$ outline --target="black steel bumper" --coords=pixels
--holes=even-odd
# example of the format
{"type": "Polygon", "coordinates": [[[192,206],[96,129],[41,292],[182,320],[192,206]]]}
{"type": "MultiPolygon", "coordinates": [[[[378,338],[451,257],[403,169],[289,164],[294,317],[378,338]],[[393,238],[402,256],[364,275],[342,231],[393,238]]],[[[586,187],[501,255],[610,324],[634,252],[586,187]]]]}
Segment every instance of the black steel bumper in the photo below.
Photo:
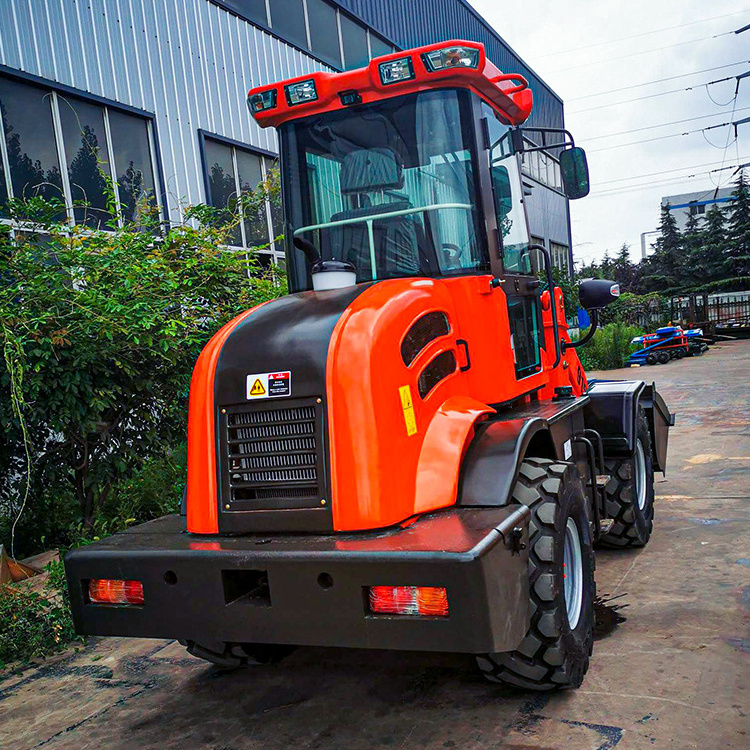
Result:
{"type": "Polygon", "coordinates": [[[169,516],[122,532],[99,543],[69,552],[64,558],[75,625],[80,634],[170,638],[201,643],[259,643],[487,653],[515,649],[524,636],[528,625],[528,510],[524,505],[504,508],[456,508],[425,516],[410,526],[378,532],[351,534],[206,537],[184,533],[178,516],[169,516]],[[446,587],[450,614],[446,618],[376,615],[368,611],[367,588],[374,585],[409,585],[446,587]],[[88,581],[94,577],[143,581],[144,606],[102,606],[88,602],[88,581]],[[513,542],[513,529],[522,529],[521,550],[513,542]]]}

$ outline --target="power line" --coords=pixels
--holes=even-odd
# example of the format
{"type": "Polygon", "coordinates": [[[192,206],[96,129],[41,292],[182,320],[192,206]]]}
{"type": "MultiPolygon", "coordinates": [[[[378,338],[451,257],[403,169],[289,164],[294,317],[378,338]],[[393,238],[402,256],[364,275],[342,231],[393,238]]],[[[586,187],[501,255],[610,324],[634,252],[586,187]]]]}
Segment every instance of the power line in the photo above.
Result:
{"type": "Polygon", "coordinates": [[[657,48],[635,52],[620,56],[591,61],[566,68],[559,69],[555,72],[565,72],[592,66],[594,65],[611,62],[651,53],[656,52],[661,52],[664,50],[687,45],[718,38],[728,35],[733,35],[735,31],[731,30],[721,33],[668,45],[664,45],[657,48]]]}
{"type": "MultiPolygon", "coordinates": [[[[658,176],[664,174],[691,169],[697,169],[702,167],[713,166],[723,163],[720,161],[715,161],[696,165],[684,166],[669,170],[661,170],[656,172],[643,174],[603,181],[597,181],[596,185],[600,185],[626,181],[636,179],[640,179],[648,177],[658,176]]],[[[750,157],[741,157],[740,162],[745,158],[750,159],[750,157]]],[[[673,180],[678,178],[669,178],[673,180]]]]}
{"type": "MultiPolygon", "coordinates": [[[[640,184],[611,188],[601,191],[594,192],[590,197],[601,197],[612,196],[637,191],[641,191],[648,188],[657,187],[663,187],[673,184],[681,184],[687,181],[708,175],[714,172],[722,171],[735,168],[736,165],[730,165],[720,169],[669,178],[662,180],[651,181],[640,184]]],[[[707,190],[706,194],[716,191],[715,184],[711,189],[707,190]]]]}
{"type": "Polygon", "coordinates": [[[537,57],[544,58],[584,50],[641,37],[687,27],[693,25],[706,23],[715,20],[750,12],[750,10],[744,10],[686,23],[674,26],[657,29],[611,40],[596,43],[566,50],[558,51],[539,56],[537,57]]]}
{"type": "Polygon", "coordinates": [[[609,103],[570,112],[568,114],[576,114],[598,110],[630,103],[659,97],[670,94],[693,90],[697,88],[705,87],[727,81],[736,79],[738,76],[731,76],[703,83],[696,83],[691,86],[683,88],[670,90],[653,94],[646,95],[616,102],[609,103]]]}
{"type": "MultiPolygon", "coordinates": [[[[609,150],[656,141],[664,140],[669,138],[685,136],[697,133],[705,133],[706,131],[726,126],[730,126],[733,124],[730,120],[729,122],[722,123],[709,126],[708,127],[685,132],[666,135],[623,144],[617,144],[603,148],[590,150],[590,153],[592,153],[609,150]]],[[[724,147],[716,147],[720,148],[724,147]]]]}
{"type": "Polygon", "coordinates": [[[610,94],[642,87],[644,86],[656,84],[713,71],[746,64],[750,64],[750,61],[742,61],[713,67],[705,69],[654,80],[632,85],[572,98],[566,98],[566,102],[576,101],[610,94]]]}
{"type": "MultiPolygon", "coordinates": [[[[596,136],[588,138],[580,138],[580,140],[585,142],[615,137],[627,134],[649,130],[702,119],[717,117],[726,114],[726,112],[716,112],[716,113],[693,117],[661,124],[649,126],[608,134],[596,136]]],[[[746,107],[735,111],[740,112],[750,110],[750,107],[746,107]]],[[[734,108],[731,112],[732,116],[735,114],[734,108]]]]}

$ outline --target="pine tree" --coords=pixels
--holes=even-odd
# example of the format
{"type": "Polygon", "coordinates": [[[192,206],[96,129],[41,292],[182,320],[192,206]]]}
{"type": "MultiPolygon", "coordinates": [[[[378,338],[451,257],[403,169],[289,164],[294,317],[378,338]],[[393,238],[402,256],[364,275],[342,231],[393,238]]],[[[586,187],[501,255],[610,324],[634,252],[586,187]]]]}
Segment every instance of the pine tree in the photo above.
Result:
{"type": "Polygon", "coordinates": [[[683,285],[691,286],[706,281],[706,272],[702,248],[703,238],[699,219],[696,214],[689,212],[685,229],[682,236],[684,253],[682,281],[683,285]]]}
{"type": "Polygon", "coordinates": [[[700,234],[700,245],[699,256],[690,258],[691,264],[702,273],[702,277],[698,283],[714,281],[726,278],[728,274],[729,257],[727,252],[728,244],[724,213],[716,203],[706,214],[704,224],[700,234]]]}
{"type": "Polygon", "coordinates": [[[750,276],[750,185],[746,179],[743,170],[741,170],[735,183],[728,215],[728,237],[729,270],[733,277],[750,276]]]}
{"type": "Polygon", "coordinates": [[[655,244],[655,252],[648,259],[644,273],[643,283],[645,288],[650,291],[663,291],[677,289],[683,282],[683,241],[675,219],[671,212],[671,205],[667,203],[661,207],[660,234],[655,244]]]}

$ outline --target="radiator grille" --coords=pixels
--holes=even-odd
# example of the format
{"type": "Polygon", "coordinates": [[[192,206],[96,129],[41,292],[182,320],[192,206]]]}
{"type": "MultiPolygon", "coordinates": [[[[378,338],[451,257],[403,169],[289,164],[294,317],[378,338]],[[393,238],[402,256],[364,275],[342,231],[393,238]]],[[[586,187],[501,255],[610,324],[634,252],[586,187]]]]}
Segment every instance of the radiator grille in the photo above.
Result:
{"type": "Polygon", "coordinates": [[[224,510],[289,509],[318,506],[323,495],[320,481],[322,466],[320,453],[321,443],[321,416],[315,404],[295,406],[266,404],[228,407],[224,424],[225,434],[225,505],[224,510]]]}
{"type": "Polygon", "coordinates": [[[433,340],[449,333],[450,325],[446,314],[440,311],[428,313],[421,317],[414,323],[405,336],[401,346],[401,353],[404,364],[408,367],[422,350],[433,340]]]}

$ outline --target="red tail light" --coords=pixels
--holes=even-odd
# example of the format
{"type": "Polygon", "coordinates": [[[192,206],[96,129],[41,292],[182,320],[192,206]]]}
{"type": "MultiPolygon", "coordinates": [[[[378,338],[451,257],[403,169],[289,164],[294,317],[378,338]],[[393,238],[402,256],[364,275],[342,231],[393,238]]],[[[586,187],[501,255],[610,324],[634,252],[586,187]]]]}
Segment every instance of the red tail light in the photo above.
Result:
{"type": "Polygon", "coordinates": [[[96,604],[125,605],[144,605],[144,595],[142,582],[134,580],[102,579],[90,579],[89,584],[89,598],[91,603],[96,604]]]}
{"type": "Polygon", "coordinates": [[[369,605],[372,612],[386,614],[413,615],[433,617],[448,617],[449,609],[446,589],[441,587],[391,586],[374,586],[369,588],[369,605]]]}

